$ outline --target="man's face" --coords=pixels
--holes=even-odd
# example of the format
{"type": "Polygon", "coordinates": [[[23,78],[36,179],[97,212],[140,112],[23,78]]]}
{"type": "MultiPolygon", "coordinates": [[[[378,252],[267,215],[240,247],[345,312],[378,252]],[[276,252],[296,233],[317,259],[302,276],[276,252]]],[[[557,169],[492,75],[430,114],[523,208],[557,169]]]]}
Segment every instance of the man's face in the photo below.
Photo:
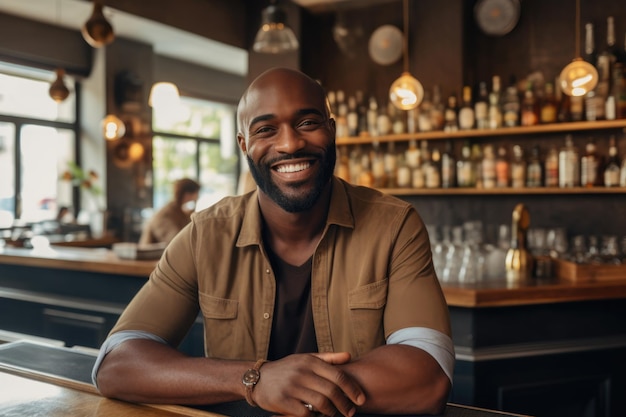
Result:
{"type": "Polygon", "coordinates": [[[261,191],[287,212],[300,212],[312,208],[332,176],[336,160],[334,120],[330,119],[325,106],[325,98],[321,89],[309,80],[289,74],[272,74],[259,81],[248,93],[245,106],[240,113],[243,137],[239,137],[240,146],[245,153],[251,173],[261,191]]]}

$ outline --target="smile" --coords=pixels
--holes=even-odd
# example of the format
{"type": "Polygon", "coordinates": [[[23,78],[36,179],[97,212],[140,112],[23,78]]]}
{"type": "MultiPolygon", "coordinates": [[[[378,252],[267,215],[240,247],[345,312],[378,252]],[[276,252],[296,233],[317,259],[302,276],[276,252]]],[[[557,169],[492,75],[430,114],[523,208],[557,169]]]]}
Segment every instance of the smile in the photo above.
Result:
{"type": "Polygon", "coordinates": [[[277,172],[282,173],[292,173],[302,171],[309,168],[312,164],[309,162],[300,162],[302,163],[292,164],[282,164],[275,168],[277,172]]]}

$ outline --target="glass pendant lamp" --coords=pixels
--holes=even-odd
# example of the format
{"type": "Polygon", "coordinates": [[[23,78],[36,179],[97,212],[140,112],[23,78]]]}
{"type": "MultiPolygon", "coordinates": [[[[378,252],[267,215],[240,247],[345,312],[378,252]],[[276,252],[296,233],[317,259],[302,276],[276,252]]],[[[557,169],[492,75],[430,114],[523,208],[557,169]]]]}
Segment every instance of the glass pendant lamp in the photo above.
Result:
{"type": "Polygon", "coordinates": [[[264,9],[262,13],[262,25],[257,34],[253,46],[254,52],[275,54],[288,52],[297,50],[299,47],[299,43],[293,31],[286,24],[286,12],[276,4],[276,0],[272,0],[269,6],[264,9]]]}
{"type": "Polygon", "coordinates": [[[410,110],[416,108],[421,102],[423,98],[424,92],[422,84],[409,72],[408,51],[408,21],[409,17],[408,6],[408,0],[403,0],[403,15],[404,23],[403,46],[403,50],[404,70],[400,77],[393,82],[390,88],[389,97],[392,104],[396,107],[402,110],[410,110]]]}
{"type": "Polygon", "coordinates": [[[56,79],[50,86],[49,90],[49,94],[52,99],[57,102],[61,102],[65,100],[69,96],[70,92],[64,81],[65,70],[61,68],[55,70],[56,75],[56,79]]]}
{"type": "Polygon", "coordinates": [[[575,34],[576,54],[576,58],[561,71],[559,78],[560,87],[564,93],[570,96],[582,96],[594,89],[598,82],[598,73],[595,67],[591,64],[583,60],[580,55],[580,0],[576,0],[575,34]]]}

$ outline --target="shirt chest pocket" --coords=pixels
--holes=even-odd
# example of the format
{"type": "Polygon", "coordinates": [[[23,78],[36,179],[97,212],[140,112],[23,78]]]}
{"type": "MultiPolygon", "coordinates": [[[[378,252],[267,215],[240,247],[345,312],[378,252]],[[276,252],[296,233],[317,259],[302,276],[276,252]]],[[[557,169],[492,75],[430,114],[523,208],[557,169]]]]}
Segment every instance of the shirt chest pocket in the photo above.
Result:
{"type": "Polygon", "coordinates": [[[388,288],[388,280],[386,279],[363,286],[351,291],[348,295],[348,305],[350,313],[350,318],[357,349],[359,356],[385,343],[384,332],[384,309],[386,304],[388,288]]]}
{"type": "Polygon", "coordinates": [[[205,339],[205,346],[207,355],[213,357],[228,358],[237,353],[233,347],[240,345],[237,335],[236,322],[238,315],[239,304],[237,300],[226,299],[211,296],[200,292],[199,297],[199,302],[204,321],[205,339]]]}

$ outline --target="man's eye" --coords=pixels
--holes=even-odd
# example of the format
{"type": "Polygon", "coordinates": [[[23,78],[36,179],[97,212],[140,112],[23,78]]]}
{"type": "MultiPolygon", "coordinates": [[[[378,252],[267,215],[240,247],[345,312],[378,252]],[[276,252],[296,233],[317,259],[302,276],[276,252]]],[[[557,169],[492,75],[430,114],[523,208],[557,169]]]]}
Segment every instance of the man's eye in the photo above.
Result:
{"type": "Polygon", "coordinates": [[[312,119],[308,119],[301,121],[298,126],[298,127],[312,129],[316,128],[322,125],[322,122],[318,120],[312,119]]]}

